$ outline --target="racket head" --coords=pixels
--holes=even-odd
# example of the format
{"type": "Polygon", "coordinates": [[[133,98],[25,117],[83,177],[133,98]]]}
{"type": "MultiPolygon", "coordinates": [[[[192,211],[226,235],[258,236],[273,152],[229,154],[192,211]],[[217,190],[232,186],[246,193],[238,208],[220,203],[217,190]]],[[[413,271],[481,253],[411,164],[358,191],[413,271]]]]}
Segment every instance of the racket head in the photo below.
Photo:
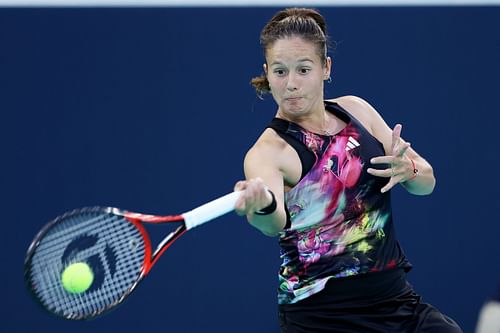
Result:
{"type": "Polygon", "coordinates": [[[90,319],[106,312],[122,302],[135,288],[147,272],[144,268],[151,263],[151,243],[147,234],[140,222],[125,218],[126,213],[114,208],[93,207],[74,210],[52,220],[37,234],[29,248],[25,259],[24,272],[25,282],[33,297],[42,307],[58,317],[75,320],[90,319]],[[61,275],[66,267],[77,262],[83,262],[89,265],[93,273],[93,281],[89,288],[81,293],[69,293],[62,285],[61,275]]]}

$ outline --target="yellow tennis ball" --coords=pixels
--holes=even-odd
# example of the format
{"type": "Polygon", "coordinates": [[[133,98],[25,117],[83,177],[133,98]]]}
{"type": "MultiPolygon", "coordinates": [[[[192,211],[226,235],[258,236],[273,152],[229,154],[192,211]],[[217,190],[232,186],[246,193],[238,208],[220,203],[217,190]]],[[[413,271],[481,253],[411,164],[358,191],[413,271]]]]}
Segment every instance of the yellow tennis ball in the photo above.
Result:
{"type": "Polygon", "coordinates": [[[62,286],[67,292],[76,294],[85,292],[91,285],[93,281],[94,277],[93,273],[89,265],[83,262],[77,262],[79,263],[74,263],[66,267],[63,272],[61,278],[62,286]]]}

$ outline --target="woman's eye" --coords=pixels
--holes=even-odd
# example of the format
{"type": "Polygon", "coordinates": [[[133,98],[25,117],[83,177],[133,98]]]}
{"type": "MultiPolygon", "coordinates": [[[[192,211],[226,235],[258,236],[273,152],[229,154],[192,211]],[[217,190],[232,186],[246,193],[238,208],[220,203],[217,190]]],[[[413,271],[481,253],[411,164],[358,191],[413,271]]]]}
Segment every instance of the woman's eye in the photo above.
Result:
{"type": "Polygon", "coordinates": [[[306,74],[312,69],[308,68],[302,68],[298,71],[302,74],[306,74]]]}
{"type": "Polygon", "coordinates": [[[281,69],[277,69],[273,72],[276,74],[280,76],[285,74],[285,71],[281,69]]]}

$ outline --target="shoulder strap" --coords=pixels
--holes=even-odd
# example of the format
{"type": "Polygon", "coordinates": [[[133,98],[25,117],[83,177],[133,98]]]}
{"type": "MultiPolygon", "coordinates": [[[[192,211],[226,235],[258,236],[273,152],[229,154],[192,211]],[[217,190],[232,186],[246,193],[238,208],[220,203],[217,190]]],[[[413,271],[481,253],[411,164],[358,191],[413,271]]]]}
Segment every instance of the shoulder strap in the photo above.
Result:
{"type": "Polygon", "coordinates": [[[343,121],[347,123],[351,121],[354,117],[346,110],[339,105],[338,103],[331,101],[324,101],[325,106],[328,111],[332,113],[343,121]]]}
{"type": "Polygon", "coordinates": [[[313,152],[308,149],[298,138],[288,131],[289,122],[285,120],[277,118],[274,118],[271,122],[266,128],[271,128],[296,151],[298,155],[301,162],[302,169],[301,174],[301,179],[310,171],[316,161],[316,157],[313,152]]]}

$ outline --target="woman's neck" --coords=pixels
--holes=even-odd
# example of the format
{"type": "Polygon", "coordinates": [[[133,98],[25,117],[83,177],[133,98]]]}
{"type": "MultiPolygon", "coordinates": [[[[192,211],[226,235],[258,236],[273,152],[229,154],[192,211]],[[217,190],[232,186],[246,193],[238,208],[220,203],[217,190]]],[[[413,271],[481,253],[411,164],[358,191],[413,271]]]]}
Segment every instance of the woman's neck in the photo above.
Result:
{"type": "Polygon", "coordinates": [[[335,129],[335,121],[332,116],[325,108],[323,103],[320,108],[303,115],[291,115],[284,112],[279,108],[276,117],[292,122],[297,124],[303,128],[311,132],[324,135],[332,135],[335,129]]]}

